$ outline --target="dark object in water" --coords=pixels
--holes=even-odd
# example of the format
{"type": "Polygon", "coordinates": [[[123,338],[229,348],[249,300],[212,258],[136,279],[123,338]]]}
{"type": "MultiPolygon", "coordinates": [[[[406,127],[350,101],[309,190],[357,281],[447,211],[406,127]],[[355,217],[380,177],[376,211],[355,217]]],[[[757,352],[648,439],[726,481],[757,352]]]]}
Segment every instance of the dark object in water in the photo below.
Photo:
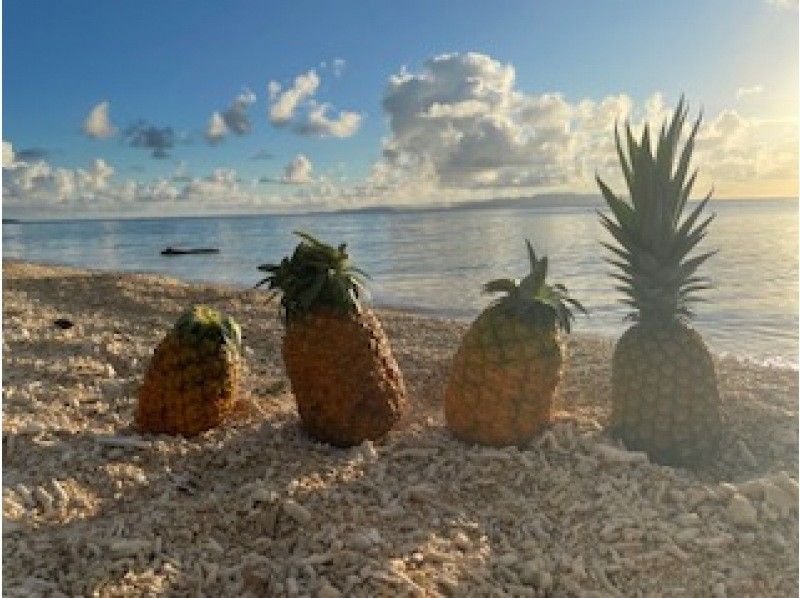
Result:
{"type": "Polygon", "coordinates": [[[180,255],[203,254],[215,254],[221,251],[217,248],[186,248],[169,246],[160,252],[163,255],[180,255]]]}
{"type": "Polygon", "coordinates": [[[63,330],[69,329],[73,327],[74,323],[70,320],[65,318],[59,318],[53,321],[53,323],[55,326],[63,330]]]}

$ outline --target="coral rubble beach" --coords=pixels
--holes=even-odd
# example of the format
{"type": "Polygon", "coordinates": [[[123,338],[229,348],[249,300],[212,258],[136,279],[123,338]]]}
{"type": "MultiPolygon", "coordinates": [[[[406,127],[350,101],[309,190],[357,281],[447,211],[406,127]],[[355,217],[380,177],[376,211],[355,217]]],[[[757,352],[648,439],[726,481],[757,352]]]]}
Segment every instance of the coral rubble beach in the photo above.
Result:
{"type": "Polygon", "coordinates": [[[715,467],[697,473],[650,464],[643,455],[618,448],[602,432],[609,411],[610,340],[587,336],[574,336],[554,426],[528,447],[502,450],[468,446],[451,438],[442,425],[441,382],[465,324],[388,310],[379,312],[409,387],[413,408],[403,425],[382,441],[344,450],[312,442],[301,431],[280,360],[281,321],[263,292],[184,282],[156,275],[105,273],[8,261],[3,263],[3,589],[6,596],[65,595],[320,596],[624,596],[633,595],[792,596],[798,593],[797,431],[798,375],[794,370],[762,367],[727,358],[717,361],[728,438],[715,467]],[[138,387],[152,350],[180,312],[191,302],[206,302],[231,314],[242,324],[248,369],[240,410],[228,424],[194,439],[138,436],[131,427],[138,387]],[[76,324],[65,330],[53,324],[60,317],[76,324]]]}

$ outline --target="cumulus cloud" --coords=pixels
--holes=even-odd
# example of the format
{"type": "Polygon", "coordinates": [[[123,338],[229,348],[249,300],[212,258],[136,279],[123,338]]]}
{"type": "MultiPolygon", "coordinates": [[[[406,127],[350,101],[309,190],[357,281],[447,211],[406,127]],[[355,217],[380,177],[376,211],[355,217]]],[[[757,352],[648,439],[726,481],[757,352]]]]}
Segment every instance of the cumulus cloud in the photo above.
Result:
{"type": "MultiPolygon", "coordinates": [[[[274,126],[283,127],[291,124],[295,133],[308,136],[346,138],[354,135],[360,127],[363,115],[350,111],[340,111],[336,116],[329,114],[333,107],[328,103],[319,103],[313,99],[319,87],[320,79],[313,69],[296,77],[292,86],[284,90],[278,81],[270,81],[267,90],[270,98],[269,119],[274,126]]],[[[341,72],[345,64],[342,59],[334,59],[333,66],[334,73],[341,72]]]]}
{"type": "Polygon", "coordinates": [[[11,167],[15,160],[15,154],[11,142],[3,140],[2,143],[2,167],[7,168],[11,167]]]}
{"type": "Polygon", "coordinates": [[[85,135],[91,138],[98,139],[104,139],[112,136],[116,131],[115,127],[111,124],[109,114],[109,101],[102,101],[92,108],[89,114],[84,121],[82,129],[85,135]]]}
{"type": "Polygon", "coordinates": [[[234,169],[222,168],[217,168],[205,177],[192,179],[180,192],[177,197],[181,200],[192,201],[218,201],[227,198],[235,197],[240,195],[239,182],[237,173],[234,169]]]}
{"type": "Polygon", "coordinates": [[[231,105],[221,114],[224,120],[229,129],[238,135],[243,135],[249,133],[252,127],[247,111],[250,106],[256,102],[256,96],[252,91],[247,90],[237,96],[231,105]]]}
{"type": "Polygon", "coordinates": [[[212,113],[205,132],[206,139],[212,144],[220,142],[229,132],[239,135],[249,134],[253,128],[249,117],[248,108],[257,101],[255,95],[251,90],[246,90],[237,96],[228,108],[221,112],[212,113]]]}
{"type": "MultiPolygon", "coordinates": [[[[647,121],[657,128],[671,113],[675,99],[656,92],[637,100],[624,93],[598,97],[570,98],[556,91],[518,89],[513,66],[479,53],[433,56],[415,72],[404,68],[389,78],[382,100],[389,128],[381,146],[382,156],[363,180],[348,182],[342,177],[327,178],[314,172],[311,160],[298,153],[279,177],[260,181],[286,184],[258,187],[259,179],[244,183],[234,170],[219,168],[202,177],[189,176],[181,164],[173,175],[148,182],[130,181],[116,182],[113,168],[101,159],[79,169],[51,166],[42,154],[17,152],[9,141],[3,141],[3,200],[9,202],[71,206],[74,202],[126,204],[166,202],[189,209],[212,205],[230,207],[262,206],[343,207],[391,202],[400,203],[463,201],[474,199],[527,196],[543,191],[597,192],[593,174],[597,172],[621,191],[623,187],[613,140],[614,125],[630,121],[637,135],[647,121]]],[[[758,118],[737,105],[706,115],[697,139],[693,164],[699,167],[698,194],[713,184],[721,196],[763,195],[797,186],[798,120],[795,114],[780,118],[758,118]]],[[[362,116],[353,112],[336,112],[327,104],[315,100],[320,80],[307,72],[286,89],[274,81],[267,87],[271,110],[289,130],[306,135],[346,137],[358,130],[362,116]]],[[[155,157],[165,157],[179,139],[171,127],[157,127],[141,121],[123,132],[126,144],[150,150],[155,157]]],[[[220,111],[216,123],[230,135],[233,130],[220,111]]],[[[270,159],[274,155],[263,149],[251,158],[270,159]]]]}
{"type": "Polygon", "coordinates": [[[75,173],[78,188],[85,189],[92,192],[97,192],[105,190],[108,186],[109,179],[114,175],[115,170],[101,158],[97,158],[93,160],[91,167],[87,170],[77,169],[75,173]]]}
{"type": "Polygon", "coordinates": [[[86,200],[100,196],[109,191],[109,182],[115,170],[103,160],[98,158],[94,160],[88,169],[70,169],[52,166],[42,159],[29,162],[14,159],[12,163],[3,165],[3,199],[12,203],[28,203],[35,202],[48,204],[64,202],[70,200],[86,200]]]}
{"type": "Polygon", "coordinates": [[[256,205],[265,199],[240,188],[238,175],[233,169],[216,168],[208,176],[191,178],[181,175],[186,171],[185,163],[179,164],[175,176],[144,182],[129,180],[114,182],[115,169],[104,160],[97,157],[87,168],[73,169],[53,166],[43,160],[28,162],[15,159],[8,153],[12,151],[10,142],[3,142],[6,160],[3,167],[3,203],[17,207],[34,207],[100,209],[135,209],[135,204],[170,203],[174,205],[184,204],[190,209],[205,206],[227,207],[232,206],[256,205]],[[187,181],[182,187],[174,185],[180,181],[187,181]]]}
{"type": "Polygon", "coordinates": [[[312,69],[307,72],[296,77],[292,86],[282,91],[279,83],[271,80],[268,86],[268,92],[272,101],[269,110],[269,119],[272,124],[278,126],[283,126],[291,122],[295,115],[295,111],[300,103],[314,95],[319,87],[320,80],[315,71],[312,69]]]}
{"type": "MultiPolygon", "coordinates": [[[[447,186],[466,187],[560,184],[574,175],[575,163],[570,159],[575,140],[569,132],[577,109],[558,94],[528,96],[515,89],[515,72],[513,67],[480,53],[441,55],[426,61],[424,70],[416,75],[404,70],[390,78],[383,100],[383,107],[388,115],[391,135],[384,143],[383,154],[389,166],[406,170],[408,174],[447,186]]],[[[582,107],[584,120],[598,118],[593,105],[586,104],[582,107]]]]}
{"type": "Polygon", "coordinates": [[[169,157],[169,151],[174,147],[176,139],[176,134],[173,128],[169,126],[163,127],[158,127],[148,123],[145,121],[141,120],[128,127],[124,132],[124,137],[126,141],[131,147],[146,149],[150,151],[153,158],[164,159],[169,157]]]}
{"type": "Polygon", "coordinates": [[[280,182],[288,184],[306,184],[314,182],[312,175],[312,165],[309,159],[304,154],[298,154],[291,162],[284,167],[284,174],[280,182]]]}
{"type": "MultiPolygon", "coordinates": [[[[419,195],[421,190],[448,190],[453,193],[494,189],[493,193],[514,192],[527,193],[541,188],[594,191],[593,177],[597,170],[612,180],[619,175],[612,133],[614,124],[630,120],[635,131],[639,132],[646,121],[657,127],[670,116],[672,108],[661,93],[655,92],[639,104],[625,94],[571,101],[558,92],[528,93],[516,88],[514,67],[480,53],[439,55],[426,61],[420,73],[403,69],[389,79],[382,103],[389,120],[390,135],[383,141],[383,159],[374,169],[367,182],[374,190],[389,187],[397,195],[405,185],[419,195]]],[[[744,180],[748,176],[773,176],[791,171],[790,158],[798,156],[790,142],[797,139],[796,120],[785,124],[779,136],[783,141],[770,147],[764,143],[767,123],[748,118],[733,110],[723,110],[702,127],[695,162],[701,166],[705,179],[744,180]],[[784,166],[769,171],[766,167],[773,159],[784,166]]]]}
{"type": "Polygon", "coordinates": [[[211,143],[216,143],[220,141],[228,134],[229,130],[222,116],[219,112],[213,112],[208,122],[205,133],[206,139],[211,143]]]}
{"type": "Polygon", "coordinates": [[[309,110],[306,120],[295,125],[294,130],[300,134],[321,137],[331,137],[344,138],[352,136],[360,127],[362,116],[358,113],[346,111],[341,111],[338,116],[331,118],[327,114],[330,104],[314,104],[309,110]]]}
{"type": "Polygon", "coordinates": [[[741,87],[737,89],[736,96],[738,100],[744,97],[758,95],[762,94],[765,88],[759,84],[754,86],[746,87],[741,87]]]}
{"type": "Polygon", "coordinates": [[[175,201],[179,196],[180,192],[168,179],[158,179],[151,182],[141,183],[131,181],[127,181],[123,186],[123,191],[126,195],[126,199],[131,202],[152,203],[167,203],[175,201]]]}

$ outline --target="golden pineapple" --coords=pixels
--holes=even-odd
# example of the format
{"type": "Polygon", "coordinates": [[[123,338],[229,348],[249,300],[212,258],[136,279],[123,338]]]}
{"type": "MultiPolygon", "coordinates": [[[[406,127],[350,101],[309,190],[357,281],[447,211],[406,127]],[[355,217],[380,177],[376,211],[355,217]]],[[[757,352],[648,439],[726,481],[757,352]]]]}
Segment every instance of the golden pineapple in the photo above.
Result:
{"type": "Polygon", "coordinates": [[[447,426],[455,436],[468,441],[497,446],[523,443],[531,439],[550,419],[554,394],[561,378],[564,350],[559,331],[569,332],[573,315],[568,305],[585,312],[580,303],[569,297],[564,285],[546,285],[547,257],[537,259],[530,243],[526,241],[532,272],[520,282],[508,279],[493,280],[483,287],[487,293],[503,292],[507,294],[487,308],[473,323],[465,335],[453,360],[445,393],[444,408],[447,426]]]}
{"type": "Polygon", "coordinates": [[[628,448],[646,451],[654,461],[667,464],[694,464],[714,458],[721,435],[720,402],[713,360],[701,336],[687,324],[692,317],[691,303],[699,299],[698,293],[711,287],[708,280],[695,272],[714,252],[692,255],[692,251],[703,238],[713,217],[700,218],[711,193],[684,217],[684,212],[697,172],[687,176],[695,138],[700,122],[696,121],[683,148],[678,145],[688,110],[682,97],[671,120],[662,127],[654,155],[651,148],[649,128],[645,126],[640,143],[636,141],[627,126],[627,159],[615,130],[615,140],[621,166],[630,194],[630,203],[620,199],[598,178],[600,189],[611,211],[611,217],[601,214],[601,221],[617,243],[604,245],[615,255],[608,261],[620,271],[613,276],[622,284],[616,287],[626,295],[624,302],[631,310],[629,317],[636,322],[618,341],[613,355],[611,432],[624,441],[628,448]]]}
{"type": "Polygon", "coordinates": [[[230,318],[207,306],[195,305],[184,313],[156,349],[139,392],[136,420],[137,427],[141,432],[178,434],[192,436],[218,425],[233,411],[241,373],[241,359],[240,355],[241,335],[239,326],[230,318]]]}
{"type": "Polygon", "coordinates": [[[349,446],[380,438],[396,424],[406,407],[406,391],[400,370],[392,354],[388,340],[376,316],[360,302],[364,273],[351,265],[345,245],[334,248],[305,233],[297,233],[302,239],[290,258],[285,258],[278,264],[266,264],[258,268],[269,275],[256,286],[266,284],[276,293],[280,293],[286,329],[282,348],[284,361],[303,427],[313,438],[339,446],[349,446]]]}

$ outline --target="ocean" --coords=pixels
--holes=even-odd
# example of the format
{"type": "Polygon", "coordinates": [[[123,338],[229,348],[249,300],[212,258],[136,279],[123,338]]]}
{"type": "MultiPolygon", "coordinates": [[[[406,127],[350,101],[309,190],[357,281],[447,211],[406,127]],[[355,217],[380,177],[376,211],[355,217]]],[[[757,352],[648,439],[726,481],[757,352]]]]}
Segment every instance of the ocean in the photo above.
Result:
{"type": "MultiPolygon", "coordinates": [[[[371,274],[373,304],[414,309],[427,313],[465,319],[473,318],[491,299],[481,293],[481,284],[492,278],[524,276],[528,264],[523,239],[530,238],[537,252],[549,256],[551,281],[562,282],[590,311],[590,318],[578,317],[574,330],[617,337],[626,327],[624,306],[620,305],[599,241],[607,239],[593,206],[540,206],[462,209],[379,211],[319,214],[54,221],[3,224],[3,257],[110,270],[158,272],[192,281],[209,281],[250,287],[259,280],[258,264],[278,260],[295,246],[294,230],[307,230],[332,243],[346,242],[354,260],[371,274]],[[159,252],[167,246],[218,246],[220,254],[164,257],[159,252]]],[[[775,365],[798,367],[798,203],[790,200],[738,200],[713,202],[712,210],[718,214],[702,247],[719,251],[708,261],[705,270],[716,286],[707,293],[708,302],[698,304],[695,325],[715,352],[775,365]]]]}

